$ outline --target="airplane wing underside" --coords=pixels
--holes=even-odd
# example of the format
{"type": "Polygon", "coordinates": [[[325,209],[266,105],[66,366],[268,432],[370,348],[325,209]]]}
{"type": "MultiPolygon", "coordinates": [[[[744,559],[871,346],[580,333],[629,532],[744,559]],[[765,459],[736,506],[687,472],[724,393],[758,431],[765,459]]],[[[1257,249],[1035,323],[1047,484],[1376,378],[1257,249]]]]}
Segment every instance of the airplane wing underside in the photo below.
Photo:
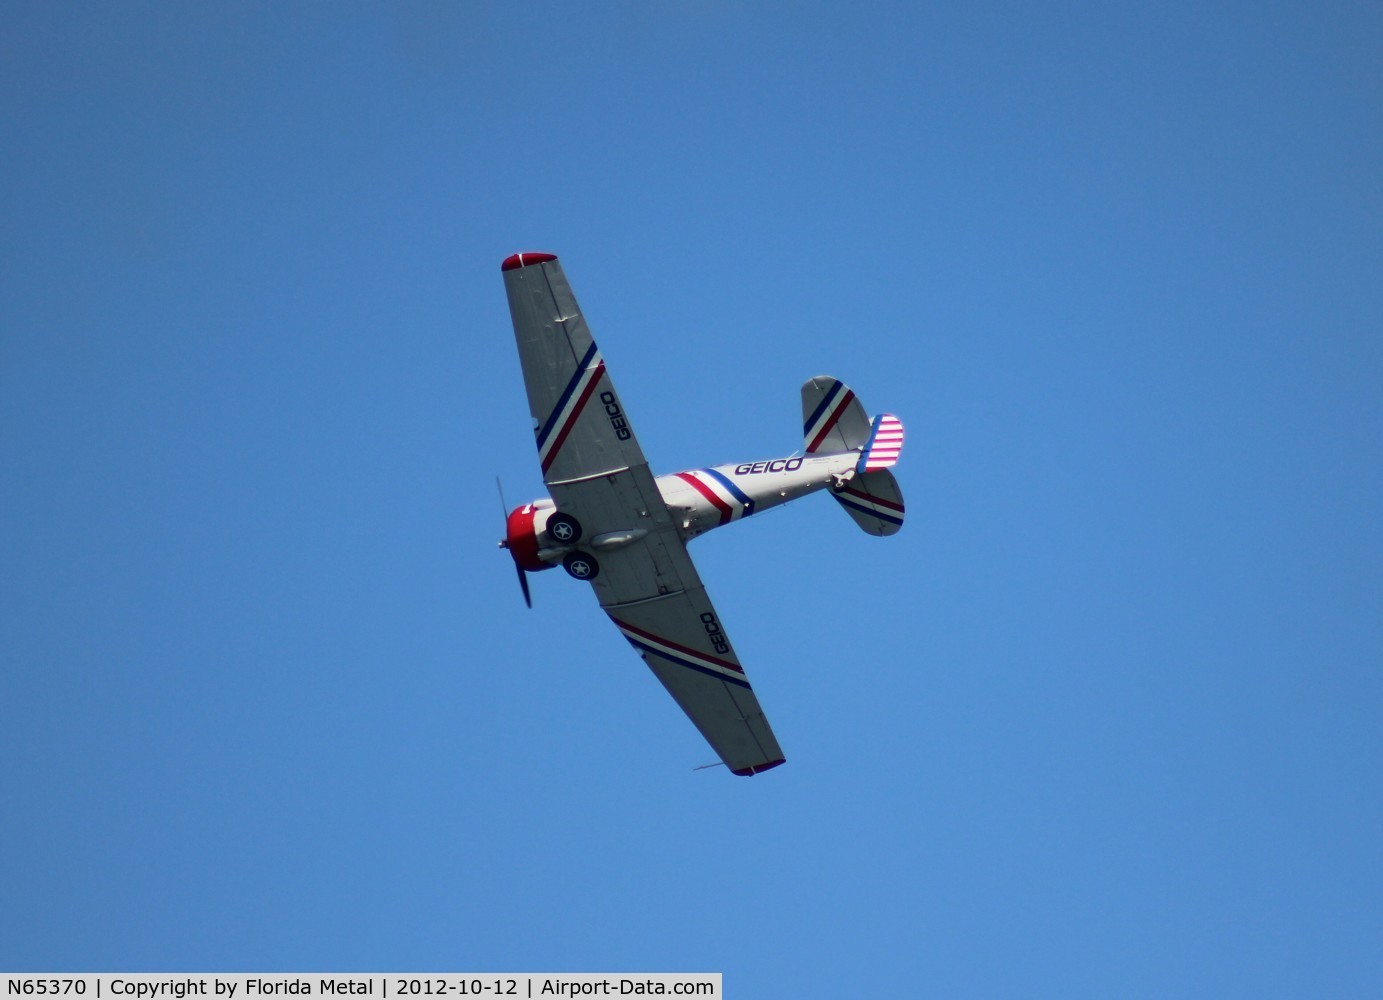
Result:
{"type": "Polygon", "coordinates": [[[781,764],[785,758],[738,660],[724,633],[703,586],[628,606],[603,608],[724,762],[735,774],[748,775],[781,764]]]}
{"type": "Polygon", "coordinates": [[[551,488],[558,509],[573,515],[584,525],[593,524],[617,541],[603,549],[593,544],[601,570],[590,582],[602,608],[729,768],[737,774],[751,774],[783,762],[783,754],[682,541],[646,467],[551,488]],[[643,501],[650,490],[655,502],[643,501]]]}
{"type": "Polygon", "coordinates": [[[559,262],[548,254],[523,254],[506,259],[503,269],[544,479],[558,510],[575,518],[582,531],[576,545],[592,555],[600,568],[590,580],[601,606],[715,750],[736,774],[752,774],[783,762],[782,752],[722,628],[670,513],[664,503],[559,262]]]}

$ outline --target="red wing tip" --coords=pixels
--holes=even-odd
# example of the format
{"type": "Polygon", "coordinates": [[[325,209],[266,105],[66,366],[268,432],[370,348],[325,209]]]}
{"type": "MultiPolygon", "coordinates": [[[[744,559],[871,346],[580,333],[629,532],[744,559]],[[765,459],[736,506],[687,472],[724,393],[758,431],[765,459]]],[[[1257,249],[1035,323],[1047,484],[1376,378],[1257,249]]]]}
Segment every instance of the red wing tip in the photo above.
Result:
{"type": "Polygon", "coordinates": [[[502,271],[506,271],[556,260],[556,256],[548,253],[531,252],[515,253],[504,260],[501,266],[502,271]]]}
{"type": "Polygon", "coordinates": [[[732,773],[738,776],[752,776],[782,764],[785,763],[785,757],[762,764],[753,765],[749,767],[738,769],[732,769],[732,773]]]}

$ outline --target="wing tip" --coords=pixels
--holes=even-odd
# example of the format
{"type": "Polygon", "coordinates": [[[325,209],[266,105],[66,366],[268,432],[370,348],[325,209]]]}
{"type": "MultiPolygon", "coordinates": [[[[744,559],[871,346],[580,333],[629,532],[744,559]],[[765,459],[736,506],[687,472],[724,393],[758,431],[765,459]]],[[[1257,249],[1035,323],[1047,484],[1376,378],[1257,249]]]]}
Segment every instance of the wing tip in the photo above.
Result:
{"type": "Polygon", "coordinates": [[[753,765],[745,768],[731,769],[731,773],[740,776],[752,776],[770,769],[785,763],[785,758],[781,758],[764,763],[753,765]]]}
{"type": "Polygon", "coordinates": [[[506,272],[515,269],[556,260],[556,256],[552,254],[539,252],[524,252],[512,254],[501,263],[501,270],[506,272]]]}

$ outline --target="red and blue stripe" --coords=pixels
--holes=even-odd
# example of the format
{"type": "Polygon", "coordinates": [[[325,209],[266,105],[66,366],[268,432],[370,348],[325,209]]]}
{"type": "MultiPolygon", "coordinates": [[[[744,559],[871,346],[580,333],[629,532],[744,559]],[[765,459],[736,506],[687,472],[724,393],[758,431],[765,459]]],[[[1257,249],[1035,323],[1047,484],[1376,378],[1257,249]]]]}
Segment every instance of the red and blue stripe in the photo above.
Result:
{"type": "Polygon", "coordinates": [[[537,442],[542,472],[546,474],[579,418],[605,371],[605,367],[596,345],[593,341],[547,419],[536,431],[537,442]]]}
{"type": "Polygon", "coordinates": [[[855,397],[854,393],[839,380],[835,381],[804,424],[805,453],[815,453],[820,447],[846,411],[855,397]]]}
{"type": "Polygon", "coordinates": [[[719,512],[721,525],[749,516],[754,512],[754,501],[747,495],[729,478],[715,469],[706,468],[677,474],[677,478],[688,484],[719,512]]]}
{"type": "Polygon", "coordinates": [[[902,504],[883,499],[851,487],[834,493],[835,498],[843,505],[883,521],[901,526],[903,522],[904,508],[902,504]]]}
{"type": "Polygon", "coordinates": [[[624,622],[611,615],[611,619],[632,645],[643,653],[651,653],[676,664],[748,689],[753,690],[743,675],[743,670],[738,664],[700,652],[624,622]]]}

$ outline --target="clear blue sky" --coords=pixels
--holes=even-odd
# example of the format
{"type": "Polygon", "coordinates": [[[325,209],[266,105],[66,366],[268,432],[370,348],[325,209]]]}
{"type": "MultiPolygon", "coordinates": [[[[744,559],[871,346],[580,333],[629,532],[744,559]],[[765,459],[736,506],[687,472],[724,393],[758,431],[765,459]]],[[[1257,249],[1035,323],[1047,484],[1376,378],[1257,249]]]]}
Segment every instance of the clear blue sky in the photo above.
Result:
{"type": "Polygon", "coordinates": [[[669,4],[6,4],[0,25],[0,968],[79,970],[722,970],[733,998],[880,996],[1366,996],[1383,994],[1383,22],[1378,4],[751,4],[706,1],[669,4]],[[542,491],[498,263],[516,249],[561,254],[655,472],[786,454],[800,445],[799,383],[832,373],[910,430],[900,469],[910,522],[894,539],[869,539],[817,497],[697,541],[693,552],[790,760],[752,781],[692,768],[715,758],[579,585],[556,573],[533,578],[535,610],[525,610],[499,538],[498,474],[514,504],[542,491]]]}

